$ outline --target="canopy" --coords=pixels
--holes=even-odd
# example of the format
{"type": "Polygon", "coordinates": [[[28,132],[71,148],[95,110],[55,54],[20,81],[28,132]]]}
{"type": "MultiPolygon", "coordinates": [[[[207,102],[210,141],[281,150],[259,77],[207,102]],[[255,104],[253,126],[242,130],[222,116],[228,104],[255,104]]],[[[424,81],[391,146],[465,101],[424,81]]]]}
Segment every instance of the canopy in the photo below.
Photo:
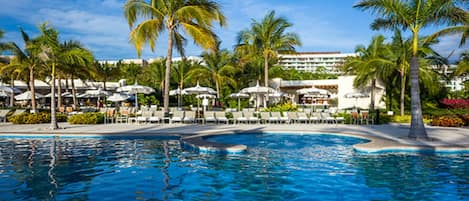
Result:
{"type": "Polygon", "coordinates": [[[124,101],[128,99],[129,97],[130,99],[130,96],[126,94],[118,93],[114,93],[113,95],[108,97],[107,99],[108,101],[117,102],[124,101]]]}
{"type": "MultiPolygon", "coordinates": [[[[184,89],[181,93],[190,94],[188,95],[197,94],[195,95],[204,94],[216,94],[215,90],[211,88],[207,87],[202,87],[199,85],[199,81],[197,81],[197,83],[195,87],[192,87],[184,89]]],[[[197,99],[197,113],[199,110],[199,99],[197,99]]]]}
{"type": "MultiPolygon", "coordinates": [[[[15,99],[18,100],[31,100],[32,96],[30,91],[27,91],[23,93],[15,96],[15,99]]],[[[43,94],[35,93],[35,97],[36,99],[38,98],[42,98],[45,96],[41,95],[43,94]]]]}
{"type": "Polygon", "coordinates": [[[238,111],[240,111],[240,99],[243,98],[248,98],[251,96],[247,95],[249,94],[243,93],[237,92],[239,93],[233,93],[228,96],[232,98],[237,98],[238,102],[238,111]]]}
{"type": "Polygon", "coordinates": [[[252,87],[243,88],[240,92],[240,93],[257,94],[262,94],[273,93],[276,91],[273,88],[262,86],[259,85],[259,81],[258,80],[256,86],[252,87]]]}
{"type": "Polygon", "coordinates": [[[0,88],[0,92],[10,93],[14,92],[12,93],[21,93],[21,90],[18,89],[14,87],[5,86],[1,85],[0,88]]]}
{"type": "Polygon", "coordinates": [[[147,86],[139,85],[138,84],[136,81],[134,85],[129,85],[117,88],[116,92],[127,92],[130,94],[134,94],[135,96],[135,105],[138,109],[138,98],[137,94],[141,93],[146,94],[154,93],[156,91],[152,88],[147,86]]]}
{"type": "Polygon", "coordinates": [[[200,94],[196,96],[196,98],[201,99],[211,99],[216,98],[216,96],[211,94],[200,94]]]}

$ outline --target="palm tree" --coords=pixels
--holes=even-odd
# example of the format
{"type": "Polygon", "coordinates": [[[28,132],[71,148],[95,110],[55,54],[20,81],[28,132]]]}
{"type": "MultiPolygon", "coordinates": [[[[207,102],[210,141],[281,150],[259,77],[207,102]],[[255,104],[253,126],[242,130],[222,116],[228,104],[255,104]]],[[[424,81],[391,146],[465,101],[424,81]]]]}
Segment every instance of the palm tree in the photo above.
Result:
{"type": "Polygon", "coordinates": [[[118,67],[115,65],[110,64],[106,62],[104,63],[95,62],[94,67],[95,68],[94,71],[96,72],[96,76],[95,78],[103,82],[103,90],[106,90],[107,88],[106,84],[107,82],[116,78],[120,75],[120,71],[118,67]]]}
{"type": "Polygon", "coordinates": [[[389,46],[384,43],[385,37],[380,35],[373,37],[371,43],[367,47],[360,45],[356,47],[355,51],[360,56],[348,58],[344,65],[344,71],[350,72],[356,74],[356,77],[354,81],[354,87],[366,87],[371,81],[371,95],[370,110],[374,110],[375,106],[375,95],[376,83],[378,79],[385,77],[385,75],[390,73],[394,68],[392,60],[387,56],[390,52],[389,46]]]}
{"type": "Polygon", "coordinates": [[[38,56],[40,51],[37,39],[38,38],[30,39],[29,35],[20,28],[20,30],[25,47],[26,48],[22,49],[15,43],[10,43],[11,50],[17,61],[16,65],[24,66],[28,67],[29,71],[29,84],[31,95],[31,112],[36,112],[35,86],[35,74],[36,68],[40,66],[42,62],[38,56]]]}
{"type": "Polygon", "coordinates": [[[290,32],[286,33],[286,29],[294,26],[284,18],[275,16],[275,11],[271,11],[259,22],[253,20],[253,22],[250,29],[239,32],[237,38],[238,44],[236,48],[251,54],[261,55],[263,57],[264,69],[264,85],[268,87],[268,80],[269,60],[276,57],[279,52],[283,53],[294,52],[295,50],[294,46],[301,45],[298,35],[290,32]]]}
{"type": "Polygon", "coordinates": [[[423,121],[419,88],[419,64],[418,59],[419,35],[422,29],[429,26],[438,25],[457,25],[466,22],[469,14],[462,8],[458,8],[458,0],[362,0],[353,6],[364,10],[371,10],[379,16],[371,25],[372,29],[394,29],[399,28],[403,30],[410,30],[412,34],[412,57],[410,61],[411,102],[411,117],[412,115],[411,125],[408,137],[416,139],[428,139],[428,137],[423,121]]]}
{"type": "Polygon", "coordinates": [[[158,91],[163,91],[164,89],[165,69],[165,62],[167,62],[163,59],[159,60],[157,60],[144,67],[142,80],[147,83],[151,86],[160,90],[158,91]]]}
{"type": "MultiPolygon", "coordinates": [[[[0,64],[0,74],[5,75],[10,79],[10,87],[14,88],[14,80],[23,78],[27,78],[29,73],[29,68],[18,61],[18,57],[17,59],[16,57],[11,60],[9,64],[5,64],[5,65],[0,64]]],[[[14,107],[14,92],[12,91],[10,95],[10,107],[14,107]]]]}
{"type": "Polygon", "coordinates": [[[141,56],[141,51],[145,44],[149,43],[151,49],[154,50],[156,41],[162,31],[166,30],[168,35],[167,46],[164,95],[164,108],[165,112],[169,112],[169,87],[173,48],[174,46],[182,56],[184,52],[183,47],[186,41],[181,31],[182,31],[193,39],[195,43],[205,49],[215,49],[217,38],[213,30],[212,22],[217,21],[221,27],[225,25],[225,18],[216,2],[209,0],[152,0],[148,3],[143,0],[128,0],[124,7],[124,13],[129,25],[132,29],[130,35],[130,39],[135,46],[138,55],[141,56]],[[133,27],[138,22],[140,23],[133,27]]]}
{"type": "Polygon", "coordinates": [[[194,77],[197,77],[192,73],[191,73],[193,69],[201,65],[196,61],[188,60],[184,57],[181,61],[177,61],[173,63],[172,68],[172,74],[171,74],[174,81],[176,81],[178,88],[183,89],[185,83],[192,81],[194,77]]]}
{"type": "Polygon", "coordinates": [[[467,75],[469,72],[469,51],[464,51],[460,56],[460,60],[459,60],[457,68],[454,73],[457,76],[459,76],[466,73],[467,75]]]}
{"type": "Polygon", "coordinates": [[[229,51],[225,49],[221,50],[218,50],[221,44],[219,41],[217,50],[212,52],[203,52],[202,57],[205,64],[200,66],[200,68],[194,69],[193,73],[202,75],[205,77],[210,76],[215,85],[216,90],[217,94],[217,99],[221,98],[220,97],[220,85],[223,83],[228,84],[235,87],[237,83],[235,79],[234,80],[234,75],[238,70],[233,64],[232,56],[229,51]]]}

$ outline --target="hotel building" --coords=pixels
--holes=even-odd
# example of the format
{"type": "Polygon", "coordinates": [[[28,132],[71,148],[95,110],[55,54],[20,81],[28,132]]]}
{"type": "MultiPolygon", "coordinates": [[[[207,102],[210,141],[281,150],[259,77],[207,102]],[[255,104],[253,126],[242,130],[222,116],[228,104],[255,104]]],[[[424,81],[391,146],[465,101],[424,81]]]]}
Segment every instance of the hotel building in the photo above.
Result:
{"type": "Polygon", "coordinates": [[[294,69],[300,71],[314,72],[317,71],[318,67],[324,67],[327,73],[332,73],[337,74],[341,73],[340,68],[344,62],[346,57],[357,56],[357,53],[351,53],[329,52],[296,52],[298,53],[286,54],[279,54],[279,65],[280,65],[286,68],[294,69]]]}

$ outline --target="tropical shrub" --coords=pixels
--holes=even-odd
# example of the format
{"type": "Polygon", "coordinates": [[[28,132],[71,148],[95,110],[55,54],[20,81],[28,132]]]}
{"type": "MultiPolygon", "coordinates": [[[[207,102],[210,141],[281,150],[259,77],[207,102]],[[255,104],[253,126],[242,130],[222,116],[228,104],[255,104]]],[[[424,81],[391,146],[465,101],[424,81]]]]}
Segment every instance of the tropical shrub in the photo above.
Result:
{"type": "Polygon", "coordinates": [[[270,112],[284,112],[293,111],[297,111],[297,106],[291,103],[282,103],[284,104],[279,104],[272,106],[269,107],[263,110],[263,111],[270,112]]]}
{"type": "Polygon", "coordinates": [[[104,114],[96,112],[92,113],[86,113],[74,115],[68,118],[68,122],[71,124],[99,124],[104,123],[104,114]]]}
{"type": "MultiPolygon", "coordinates": [[[[411,115],[407,114],[409,115],[405,115],[401,116],[400,115],[392,116],[392,118],[390,118],[390,122],[399,123],[411,123],[411,115]]],[[[430,124],[432,120],[432,119],[426,116],[424,116],[423,121],[426,124],[430,124]]]]}
{"type": "Polygon", "coordinates": [[[444,115],[446,116],[442,116],[433,118],[432,123],[433,126],[454,127],[460,127],[464,125],[464,123],[463,119],[462,119],[456,115],[444,115]]]}
{"type": "MultiPolygon", "coordinates": [[[[8,117],[8,121],[13,123],[14,124],[35,124],[46,123],[50,123],[51,119],[50,113],[46,112],[42,112],[38,113],[24,113],[8,117]]],[[[64,122],[67,120],[67,116],[63,114],[57,114],[56,116],[57,122],[64,122]]]]}
{"type": "Polygon", "coordinates": [[[441,104],[448,108],[454,108],[469,109],[469,99],[444,99],[440,101],[441,104]]]}

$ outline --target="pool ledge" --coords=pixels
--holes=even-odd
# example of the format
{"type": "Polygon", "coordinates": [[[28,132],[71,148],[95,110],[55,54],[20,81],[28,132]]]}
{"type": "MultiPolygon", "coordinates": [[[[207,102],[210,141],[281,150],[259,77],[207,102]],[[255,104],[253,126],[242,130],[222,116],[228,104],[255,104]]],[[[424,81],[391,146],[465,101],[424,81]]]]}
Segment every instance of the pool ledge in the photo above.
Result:
{"type": "Polygon", "coordinates": [[[231,154],[242,153],[246,151],[248,146],[244,145],[239,145],[227,144],[219,143],[208,141],[204,138],[208,136],[206,135],[197,135],[195,136],[190,136],[181,138],[181,141],[184,145],[203,153],[224,153],[231,154]]]}

